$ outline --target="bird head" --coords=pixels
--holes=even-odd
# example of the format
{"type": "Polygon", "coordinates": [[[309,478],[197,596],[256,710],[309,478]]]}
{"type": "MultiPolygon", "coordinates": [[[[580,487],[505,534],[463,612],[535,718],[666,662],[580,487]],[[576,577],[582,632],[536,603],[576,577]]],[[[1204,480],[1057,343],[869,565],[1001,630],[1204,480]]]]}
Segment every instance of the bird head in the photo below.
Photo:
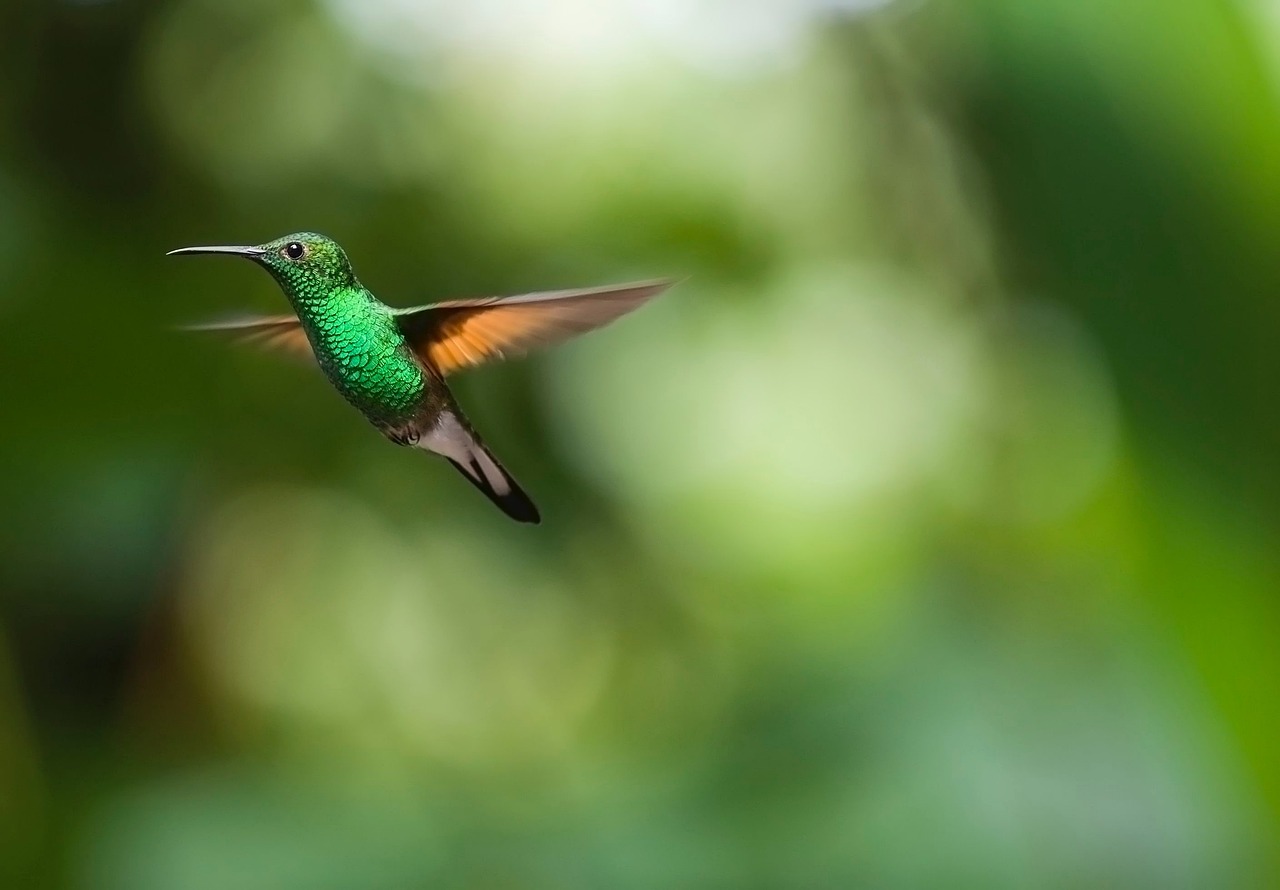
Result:
{"type": "Polygon", "coordinates": [[[265,267],[290,297],[304,300],[325,298],[336,288],[352,286],[356,281],[353,270],[344,250],[332,239],[316,233],[304,232],[291,234],[258,246],[212,246],[184,248],[172,251],[168,255],[211,254],[227,254],[250,259],[265,267]]]}

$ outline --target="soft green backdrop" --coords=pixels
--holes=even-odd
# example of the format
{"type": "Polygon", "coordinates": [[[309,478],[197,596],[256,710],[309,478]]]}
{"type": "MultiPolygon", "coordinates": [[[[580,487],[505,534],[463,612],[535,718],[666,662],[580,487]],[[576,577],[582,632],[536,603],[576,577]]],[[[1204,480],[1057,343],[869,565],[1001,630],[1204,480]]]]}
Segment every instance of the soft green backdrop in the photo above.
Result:
{"type": "Polygon", "coordinates": [[[289,0],[8,0],[0,20],[0,886],[114,890],[453,888],[1212,888],[1277,886],[1280,868],[1280,11],[1262,0],[754,0],[289,0]],[[542,528],[511,524],[442,463],[387,445],[303,365],[171,331],[173,324],[239,311],[281,311],[269,278],[244,263],[163,258],[184,244],[263,241],[305,227],[338,237],[373,290],[395,305],[678,274],[688,281],[637,315],[565,349],[460,378],[458,394],[485,436],[544,508],[542,528]]]}

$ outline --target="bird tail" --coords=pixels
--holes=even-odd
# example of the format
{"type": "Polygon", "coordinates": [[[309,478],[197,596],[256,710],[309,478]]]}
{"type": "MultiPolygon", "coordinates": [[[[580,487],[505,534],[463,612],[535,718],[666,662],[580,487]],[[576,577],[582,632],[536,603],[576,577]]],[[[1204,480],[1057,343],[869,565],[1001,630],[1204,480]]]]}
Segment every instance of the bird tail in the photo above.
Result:
{"type": "Polygon", "coordinates": [[[541,521],[540,513],[532,500],[485,446],[477,440],[473,440],[470,460],[466,464],[449,457],[450,463],[511,518],[521,522],[537,524],[541,521]]]}
{"type": "Polygon", "coordinates": [[[444,412],[432,433],[420,440],[428,449],[443,456],[469,481],[505,513],[517,521],[535,524],[540,523],[541,519],[538,509],[531,499],[460,416],[450,412],[444,412]]]}

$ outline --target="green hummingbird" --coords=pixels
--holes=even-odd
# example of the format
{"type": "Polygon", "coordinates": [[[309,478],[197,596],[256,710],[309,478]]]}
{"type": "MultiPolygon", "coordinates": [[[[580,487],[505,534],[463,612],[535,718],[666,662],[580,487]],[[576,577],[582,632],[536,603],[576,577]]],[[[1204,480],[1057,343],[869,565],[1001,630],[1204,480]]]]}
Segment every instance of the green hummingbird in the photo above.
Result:
{"type": "Polygon", "coordinates": [[[304,231],[257,246],[190,247],[171,251],[169,255],[226,254],[249,259],[268,270],[286,296],[295,314],[252,318],[200,326],[195,329],[228,331],[244,339],[314,357],[333,387],[385,436],[400,446],[413,446],[444,457],[509,516],[521,522],[540,523],[538,508],[481,440],[459,408],[445,378],[462,369],[540,346],[557,343],[607,324],[669,288],[673,282],[666,280],[585,289],[452,301],[405,309],[388,308],[360,283],[342,246],[322,235],[304,231]]]}

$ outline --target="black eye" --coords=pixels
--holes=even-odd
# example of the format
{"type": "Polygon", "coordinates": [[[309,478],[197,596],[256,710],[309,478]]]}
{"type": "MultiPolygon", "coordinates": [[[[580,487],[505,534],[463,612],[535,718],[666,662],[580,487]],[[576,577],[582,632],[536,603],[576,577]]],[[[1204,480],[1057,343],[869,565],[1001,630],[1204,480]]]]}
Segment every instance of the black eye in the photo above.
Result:
{"type": "Polygon", "coordinates": [[[301,259],[307,251],[304,245],[298,242],[290,242],[284,249],[284,253],[289,259],[296,260],[301,259]]]}

